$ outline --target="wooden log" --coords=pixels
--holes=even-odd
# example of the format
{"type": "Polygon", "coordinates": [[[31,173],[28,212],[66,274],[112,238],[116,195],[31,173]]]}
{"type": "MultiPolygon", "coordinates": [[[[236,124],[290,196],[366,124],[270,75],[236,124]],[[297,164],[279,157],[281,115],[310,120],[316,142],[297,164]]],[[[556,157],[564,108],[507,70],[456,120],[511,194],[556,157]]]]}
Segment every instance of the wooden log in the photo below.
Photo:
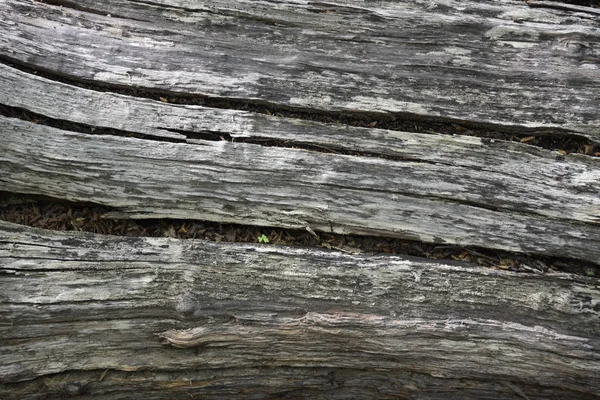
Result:
{"type": "Polygon", "coordinates": [[[577,131],[598,139],[600,134],[598,53],[593,44],[600,40],[597,20],[585,14],[529,7],[525,2],[514,0],[480,0],[465,7],[463,2],[448,0],[434,6],[426,2],[354,1],[319,3],[291,1],[266,2],[232,1],[196,1],[193,5],[180,1],[133,2],[124,0],[57,2],[61,7],[30,0],[6,0],[0,3],[0,50],[5,58],[59,74],[110,86],[151,88],[161,91],[268,102],[275,105],[329,111],[335,110],[407,114],[482,123],[529,127],[549,127],[577,131]]]}
{"type": "MultiPolygon", "coordinates": [[[[357,157],[243,143],[200,141],[198,145],[162,142],[102,135],[89,135],[69,132],[16,119],[1,118],[0,165],[5,172],[0,178],[0,190],[44,195],[75,201],[89,201],[118,208],[113,217],[195,219],[348,234],[366,234],[405,238],[428,242],[456,244],[579,259],[600,263],[600,231],[597,223],[600,206],[595,179],[598,171],[565,164],[565,170],[573,173],[571,187],[565,182],[559,186],[532,181],[525,176],[515,176],[427,162],[386,160],[370,157],[357,157]]],[[[586,157],[573,157],[587,162],[598,162],[586,157]]]]}
{"type": "Polygon", "coordinates": [[[374,397],[543,399],[564,398],[597,399],[600,382],[600,295],[598,279],[564,274],[528,275],[474,267],[467,264],[378,255],[349,255],[331,251],[273,246],[222,244],[191,240],[115,237],[72,232],[51,232],[0,222],[0,316],[0,397],[5,398],[36,399],[74,395],[84,398],[163,398],[167,396],[195,396],[206,398],[288,397],[293,398],[357,398],[374,397]]]}
{"type": "MultiPolygon", "coordinates": [[[[204,96],[239,109],[264,105],[264,113],[300,109],[327,115],[406,117],[525,132],[567,133],[600,141],[599,23],[592,9],[555,10],[516,0],[440,1],[372,1],[122,0],[3,0],[0,4],[0,118],[0,190],[102,204],[116,209],[107,217],[196,219],[327,232],[376,235],[575,259],[600,264],[600,159],[562,154],[521,144],[471,137],[413,133],[321,123],[236,110],[154,102],[147,97],[183,96],[188,100],[204,96]],[[21,109],[37,113],[50,126],[8,117],[21,109]],[[234,142],[198,140],[205,132],[230,138],[234,142]],[[305,144],[321,152],[293,148],[305,144]],[[275,140],[284,147],[268,147],[275,140]]],[[[133,238],[46,231],[0,222],[0,399],[56,399],[269,398],[352,399],[377,398],[454,399],[600,399],[600,279],[560,273],[525,275],[454,262],[369,254],[344,254],[326,250],[155,238],[133,238]]]]}

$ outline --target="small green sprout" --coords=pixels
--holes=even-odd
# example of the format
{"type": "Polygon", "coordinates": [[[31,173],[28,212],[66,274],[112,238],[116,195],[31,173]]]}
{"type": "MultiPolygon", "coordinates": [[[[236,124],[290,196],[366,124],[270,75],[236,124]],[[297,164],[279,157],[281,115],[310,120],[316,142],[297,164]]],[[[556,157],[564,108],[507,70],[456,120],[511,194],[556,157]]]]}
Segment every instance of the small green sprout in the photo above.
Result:
{"type": "Polygon", "coordinates": [[[268,238],[265,234],[260,234],[262,235],[258,237],[258,243],[269,243],[269,239],[268,238]]]}

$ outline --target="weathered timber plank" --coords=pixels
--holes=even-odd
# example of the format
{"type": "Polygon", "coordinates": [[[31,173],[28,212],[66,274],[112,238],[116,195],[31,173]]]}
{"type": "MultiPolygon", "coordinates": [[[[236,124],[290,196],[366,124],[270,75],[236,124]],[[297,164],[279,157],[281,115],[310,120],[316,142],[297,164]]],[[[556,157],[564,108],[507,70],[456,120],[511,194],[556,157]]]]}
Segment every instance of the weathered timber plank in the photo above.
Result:
{"type": "Polygon", "coordinates": [[[161,90],[264,101],[284,105],[323,110],[349,110],[404,113],[508,125],[562,127],[598,137],[600,133],[599,101],[600,82],[599,57],[596,45],[600,39],[599,21],[584,15],[553,10],[529,8],[523,1],[473,0],[467,7],[461,2],[448,0],[434,4],[418,1],[405,2],[379,1],[367,3],[356,1],[317,3],[298,2],[198,1],[193,3],[176,1],[136,2],[113,0],[104,2],[80,1],[81,6],[92,8],[94,13],[58,7],[29,0],[5,0],[0,5],[0,52],[6,56],[37,67],[84,79],[113,84],[156,88],[161,90]]]}
{"type": "Polygon", "coordinates": [[[587,187],[597,170],[573,170],[573,182],[581,184],[570,187],[554,186],[514,176],[434,163],[392,160],[319,153],[295,149],[268,147],[253,144],[204,141],[197,145],[74,133],[11,118],[0,118],[0,163],[3,173],[0,177],[0,190],[44,195],[76,201],[90,201],[119,208],[118,216],[137,218],[181,218],[316,230],[328,232],[383,235],[432,242],[468,245],[581,259],[600,263],[600,229],[597,223],[584,223],[580,221],[597,221],[598,203],[597,189],[587,187]]]}
{"type": "Polygon", "coordinates": [[[455,263],[387,256],[356,256],[321,250],[270,246],[226,244],[163,238],[131,238],[41,230],[0,222],[0,316],[0,393],[3,398],[40,398],[44,395],[82,394],[82,398],[155,398],[166,393],[195,395],[205,398],[219,398],[227,388],[227,398],[283,394],[296,398],[362,398],[373,394],[381,381],[383,398],[397,396],[399,391],[409,398],[495,398],[518,399],[523,392],[529,399],[598,398],[597,388],[600,384],[600,293],[597,279],[565,274],[525,275],[455,263]],[[319,385],[327,375],[338,384],[319,385]],[[38,392],[41,384],[48,391],[38,392]],[[122,374],[139,371],[138,375],[122,374]]]}

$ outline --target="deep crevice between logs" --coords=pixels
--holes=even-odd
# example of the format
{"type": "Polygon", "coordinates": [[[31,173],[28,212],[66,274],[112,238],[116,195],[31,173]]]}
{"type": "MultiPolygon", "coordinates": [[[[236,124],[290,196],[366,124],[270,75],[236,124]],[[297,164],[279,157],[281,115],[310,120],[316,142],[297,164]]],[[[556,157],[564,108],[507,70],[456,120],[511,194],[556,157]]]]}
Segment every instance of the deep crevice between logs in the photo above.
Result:
{"type": "Polygon", "coordinates": [[[376,236],[345,235],[279,228],[253,226],[238,224],[223,224],[207,221],[172,219],[113,219],[103,217],[111,213],[118,213],[119,210],[93,203],[74,202],[43,196],[0,192],[0,220],[38,228],[62,231],[83,231],[109,235],[135,237],[168,237],[184,239],[201,239],[219,242],[256,243],[263,242],[266,236],[269,245],[285,245],[311,247],[335,250],[353,254],[364,253],[375,253],[411,256],[439,260],[469,262],[480,266],[519,272],[542,274],[553,270],[591,277],[600,277],[600,268],[593,263],[572,259],[515,253],[471,246],[465,247],[454,245],[429,243],[376,236]]]}
{"type": "MultiPolygon", "coordinates": [[[[195,105],[219,109],[231,109],[281,117],[367,128],[374,128],[428,134],[460,135],[519,142],[541,148],[560,151],[565,154],[576,153],[592,156],[600,156],[600,143],[596,143],[579,133],[557,128],[529,128],[518,126],[496,126],[488,124],[446,119],[439,119],[406,113],[346,111],[330,111],[299,108],[269,103],[264,101],[229,98],[220,98],[148,88],[126,86],[82,79],[30,65],[5,55],[0,55],[0,62],[21,71],[74,86],[101,92],[110,92],[134,97],[151,99],[172,104],[195,105]]],[[[84,125],[63,120],[64,124],[71,124],[72,129],[63,125],[63,129],[80,131],[77,127],[84,125]]],[[[197,133],[182,131],[177,131],[191,138],[197,133]]],[[[223,132],[211,140],[224,140],[223,132]]],[[[161,139],[148,135],[140,135],[146,138],[161,139]]],[[[267,145],[260,138],[256,144],[267,145]]],[[[272,145],[278,145],[284,141],[273,141],[272,145]]],[[[108,134],[116,134],[116,130],[112,129],[108,134]]],[[[319,151],[319,146],[315,146],[312,150],[319,151]]],[[[343,152],[343,148],[332,152],[343,152]]],[[[386,158],[378,153],[377,157],[386,158]]],[[[206,136],[198,138],[206,140],[206,136]]],[[[349,153],[355,154],[356,150],[349,153]]],[[[253,139],[245,139],[249,142],[253,139]]]]}

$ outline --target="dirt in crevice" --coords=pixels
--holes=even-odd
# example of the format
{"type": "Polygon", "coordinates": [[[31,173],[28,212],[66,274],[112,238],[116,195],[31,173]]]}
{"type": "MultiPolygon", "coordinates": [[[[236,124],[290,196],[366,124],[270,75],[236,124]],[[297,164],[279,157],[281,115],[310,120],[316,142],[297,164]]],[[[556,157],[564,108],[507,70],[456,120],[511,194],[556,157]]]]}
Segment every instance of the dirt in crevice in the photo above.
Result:
{"type": "Polygon", "coordinates": [[[261,243],[265,245],[281,245],[304,246],[336,250],[351,254],[370,253],[405,255],[437,260],[448,260],[470,262],[480,266],[519,272],[542,274],[553,271],[567,272],[592,277],[600,277],[600,268],[592,263],[564,258],[534,256],[482,248],[435,244],[375,236],[344,235],[269,227],[261,227],[236,224],[222,224],[213,222],[193,220],[155,219],[134,220],[130,219],[111,219],[102,217],[106,214],[117,210],[94,204],[74,203],[40,196],[24,195],[0,192],[0,220],[45,229],[64,231],[81,231],[120,236],[141,237],[168,237],[184,239],[201,239],[218,242],[261,243]]]}

